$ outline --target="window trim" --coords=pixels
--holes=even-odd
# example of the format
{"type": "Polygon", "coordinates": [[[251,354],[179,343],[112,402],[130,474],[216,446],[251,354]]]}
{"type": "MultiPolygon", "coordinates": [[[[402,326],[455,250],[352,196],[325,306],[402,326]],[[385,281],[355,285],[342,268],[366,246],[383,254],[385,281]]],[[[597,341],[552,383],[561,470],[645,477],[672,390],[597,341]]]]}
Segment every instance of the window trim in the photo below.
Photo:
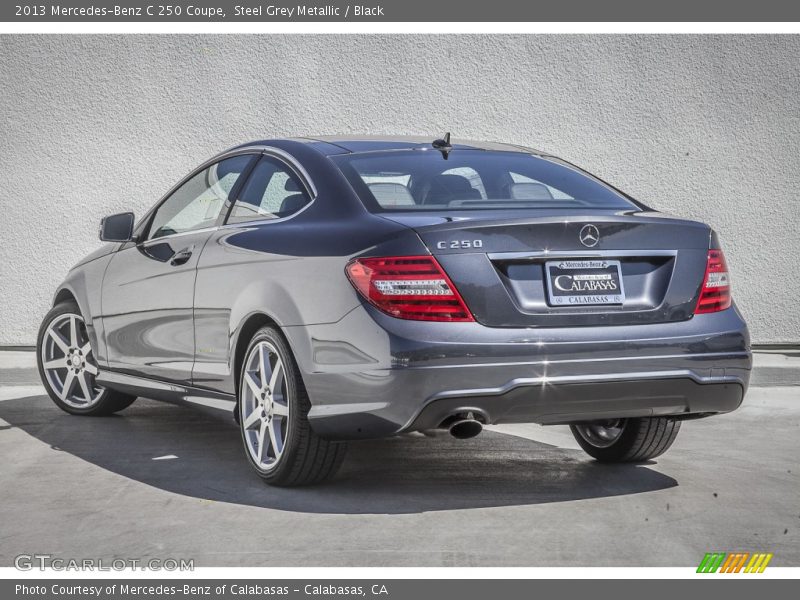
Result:
{"type": "Polygon", "coordinates": [[[317,190],[307,172],[291,154],[277,148],[264,146],[259,153],[259,158],[250,165],[247,175],[241,186],[237,186],[236,194],[231,194],[229,198],[235,196],[235,200],[228,202],[229,206],[223,210],[225,216],[219,226],[225,228],[229,227],[244,226],[256,223],[264,224],[268,223],[283,222],[293,218],[308,209],[317,199],[317,190]],[[257,218],[247,221],[230,223],[229,219],[236,203],[240,201],[240,195],[249,181],[256,167],[263,157],[272,158],[284,164],[287,168],[300,182],[310,200],[301,209],[285,217],[277,218],[257,218]]]}
{"type": "Polygon", "coordinates": [[[311,201],[299,211],[287,217],[276,219],[266,219],[259,221],[251,221],[246,223],[263,223],[282,222],[295,217],[306,210],[315,202],[318,195],[316,186],[306,170],[292,154],[277,147],[264,145],[253,145],[224,152],[209,159],[199,165],[182,178],[163,195],[141,218],[134,228],[134,239],[130,242],[120,244],[117,250],[122,250],[132,245],[137,246],[160,240],[166,240],[179,236],[195,233],[210,232],[223,228],[233,227],[245,224],[226,224],[228,215],[233,204],[230,198],[238,195],[250,176],[254,168],[261,156],[268,155],[278,158],[287,164],[299,178],[309,194],[311,201]],[[226,204],[220,212],[220,217],[224,214],[224,218],[219,218],[215,225],[207,228],[176,233],[151,240],[144,239],[150,227],[154,214],[176,191],[197,174],[216,163],[240,155],[252,155],[254,160],[250,162],[232,189],[226,204]]]}
{"type": "MultiPolygon", "coordinates": [[[[247,148],[227,152],[216,156],[204,162],[181,179],[145,213],[134,231],[136,245],[173,238],[177,236],[200,232],[215,229],[219,224],[219,216],[213,226],[171,234],[152,239],[147,239],[155,215],[159,208],[167,201],[185,184],[198,174],[212,166],[230,158],[245,155],[252,155],[251,161],[246,166],[241,175],[233,187],[229,195],[238,194],[240,186],[249,175],[260,153],[252,148],[247,148]]],[[[219,214],[225,211],[224,205],[219,214]]]]}
{"type": "MultiPolygon", "coordinates": [[[[144,237],[143,243],[153,242],[168,237],[175,237],[184,234],[188,234],[212,229],[218,226],[219,222],[220,216],[225,210],[229,201],[230,196],[237,192],[239,186],[242,179],[248,175],[254,162],[251,157],[238,175],[234,183],[219,209],[218,213],[213,220],[213,224],[200,227],[187,229],[170,234],[156,237],[150,237],[152,232],[152,226],[159,210],[179,191],[194,179],[224,162],[237,158],[237,156],[232,156],[212,163],[205,168],[198,170],[181,185],[154,210],[147,227],[143,233],[144,237]]],[[[183,208],[190,205],[198,199],[195,198],[183,208]]],[[[238,156],[248,156],[246,154],[238,156]]]]}

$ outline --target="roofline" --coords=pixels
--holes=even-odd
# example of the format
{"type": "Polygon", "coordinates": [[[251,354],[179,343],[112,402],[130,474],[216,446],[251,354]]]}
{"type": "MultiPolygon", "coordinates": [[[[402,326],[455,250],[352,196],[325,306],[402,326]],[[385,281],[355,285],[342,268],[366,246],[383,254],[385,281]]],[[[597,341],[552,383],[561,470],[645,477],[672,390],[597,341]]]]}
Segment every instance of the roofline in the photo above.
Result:
{"type": "MultiPolygon", "coordinates": [[[[341,153],[354,153],[363,151],[358,149],[353,149],[352,144],[373,144],[377,147],[369,151],[382,151],[414,149],[414,145],[422,148],[433,144],[434,136],[382,136],[350,134],[348,135],[313,136],[302,136],[256,140],[235,146],[235,149],[268,145],[283,142],[292,142],[310,144],[328,145],[337,149],[341,153]]],[[[452,147],[460,149],[469,149],[502,152],[523,152],[541,156],[548,154],[536,149],[522,145],[486,140],[459,140],[455,138],[452,147]]],[[[319,148],[315,148],[323,154],[329,155],[334,153],[327,153],[319,148]]]]}

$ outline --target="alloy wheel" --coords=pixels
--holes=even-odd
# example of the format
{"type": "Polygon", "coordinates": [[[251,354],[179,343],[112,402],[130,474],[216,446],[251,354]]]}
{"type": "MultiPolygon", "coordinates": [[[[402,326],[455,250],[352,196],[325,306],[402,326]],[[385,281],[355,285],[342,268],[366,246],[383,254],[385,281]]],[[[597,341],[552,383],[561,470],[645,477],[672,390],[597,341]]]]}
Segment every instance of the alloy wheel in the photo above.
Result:
{"type": "Polygon", "coordinates": [[[259,468],[269,470],[275,467],[284,451],[289,422],[290,405],[288,399],[284,364],[275,346],[266,341],[262,341],[252,348],[245,363],[240,405],[240,417],[247,449],[252,459],[259,468]]]}
{"type": "Polygon", "coordinates": [[[613,445],[623,433],[625,426],[625,419],[613,419],[599,422],[576,424],[574,428],[585,441],[598,448],[607,448],[613,445]]]}
{"type": "Polygon", "coordinates": [[[53,320],[47,328],[41,348],[41,360],[47,383],[62,402],[74,408],[85,409],[93,406],[101,399],[104,389],[95,382],[98,370],[84,321],[81,316],[69,313],[60,315],[53,320]]]}

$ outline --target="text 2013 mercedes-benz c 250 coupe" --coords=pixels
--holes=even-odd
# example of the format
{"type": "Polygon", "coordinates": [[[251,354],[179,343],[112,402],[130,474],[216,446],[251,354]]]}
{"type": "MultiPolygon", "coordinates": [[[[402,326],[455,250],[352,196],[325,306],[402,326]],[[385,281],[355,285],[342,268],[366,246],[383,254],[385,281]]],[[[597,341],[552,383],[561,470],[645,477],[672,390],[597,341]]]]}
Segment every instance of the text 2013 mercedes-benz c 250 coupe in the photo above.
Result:
{"type": "Polygon", "coordinates": [[[74,267],[58,290],[38,337],[39,372],[51,397],[61,409],[76,415],[105,415],[125,409],[138,396],[230,410],[238,422],[247,459],[264,481],[281,486],[314,483],[333,475],[343,459],[346,440],[446,427],[457,438],[477,436],[484,424],[523,422],[569,424],[581,448],[600,461],[644,461],[662,454],[673,442],[683,421],[732,411],[741,404],[752,370],[748,330],[731,297],[728,269],[716,235],[707,225],[657,213],[568,162],[528,148],[492,143],[451,143],[449,134],[442,139],[345,137],[267,140],[237,147],[204,163],[179,183],[136,224],[130,212],[104,218],[100,238],[108,243],[74,267]]]}

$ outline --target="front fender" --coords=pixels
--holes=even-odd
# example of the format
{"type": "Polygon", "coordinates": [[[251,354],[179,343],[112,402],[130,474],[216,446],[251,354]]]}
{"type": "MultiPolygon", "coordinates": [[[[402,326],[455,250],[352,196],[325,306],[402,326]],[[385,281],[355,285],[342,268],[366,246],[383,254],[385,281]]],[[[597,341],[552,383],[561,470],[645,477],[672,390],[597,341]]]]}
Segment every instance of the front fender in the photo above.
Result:
{"type": "Polygon", "coordinates": [[[53,297],[53,306],[67,298],[74,299],[85,322],[90,341],[94,350],[96,359],[100,365],[107,365],[104,334],[101,319],[102,285],[103,277],[110,261],[112,256],[108,255],[74,268],[70,271],[65,279],[59,286],[53,297]]]}

